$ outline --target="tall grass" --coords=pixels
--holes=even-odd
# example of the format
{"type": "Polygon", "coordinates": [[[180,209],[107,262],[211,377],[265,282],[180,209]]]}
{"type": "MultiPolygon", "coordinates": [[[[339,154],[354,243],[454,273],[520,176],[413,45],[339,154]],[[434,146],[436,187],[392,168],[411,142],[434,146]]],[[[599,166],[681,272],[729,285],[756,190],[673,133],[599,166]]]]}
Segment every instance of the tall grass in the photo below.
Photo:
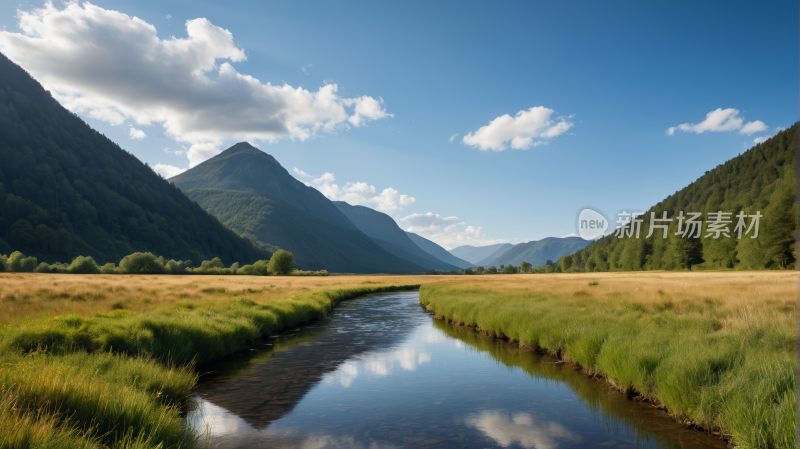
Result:
{"type": "Polygon", "coordinates": [[[0,333],[0,448],[45,447],[183,448],[197,446],[196,433],[182,425],[181,415],[189,406],[187,397],[196,381],[194,365],[234,352],[250,341],[324,316],[340,301],[367,293],[414,289],[419,285],[404,286],[377,286],[303,292],[287,298],[259,303],[244,295],[199,303],[183,302],[137,314],[124,310],[32,320],[5,327],[0,333]]]}
{"type": "Polygon", "coordinates": [[[795,339],[793,298],[787,291],[796,291],[796,286],[788,276],[781,287],[774,287],[775,297],[743,299],[735,276],[728,276],[731,285],[710,292],[699,286],[704,282],[715,282],[721,278],[715,275],[710,277],[696,277],[697,289],[663,280],[657,293],[646,277],[629,277],[625,288],[597,289],[613,277],[600,278],[598,287],[585,290],[587,276],[551,281],[551,289],[533,284],[498,287],[429,285],[421,287],[420,302],[435,314],[465,325],[474,326],[489,334],[511,339],[527,346],[539,348],[581,365],[590,373],[600,374],[623,390],[644,395],[662,404],[681,421],[710,429],[721,429],[732,436],[736,444],[752,448],[794,448],[794,387],[795,339]]]}

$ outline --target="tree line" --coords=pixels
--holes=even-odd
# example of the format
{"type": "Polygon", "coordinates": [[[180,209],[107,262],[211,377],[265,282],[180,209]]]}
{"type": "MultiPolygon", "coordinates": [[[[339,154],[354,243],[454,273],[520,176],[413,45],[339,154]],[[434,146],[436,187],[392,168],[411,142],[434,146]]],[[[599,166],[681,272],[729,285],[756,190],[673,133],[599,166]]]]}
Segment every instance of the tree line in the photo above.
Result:
{"type": "Polygon", "coordinates": [[[189,274],[212,275],[246,275],[257,276],[280,275],[312,275],[325,276],[329,274],[324,270],[315,272],[296,270],[294,257],[291,252],[278,249],[269,260],[259,260],[252,264],[242,265],[236,262],[226,267],[220,258],[216,257],[210,260],[203,260],[199,267],[194,267],[191,260],[167,260],[162,256],[157,256],[148,252],[136,252],[123,257],[118,265],[111,262],[101,265],[97,264],[91,256],[77,256],[69,263],[54,262],[56,263],[39,262],[36,257],[28,256],[18,251],[6,255],[0,254],[0,272],[68,273],[75,274],[189,274]]]}

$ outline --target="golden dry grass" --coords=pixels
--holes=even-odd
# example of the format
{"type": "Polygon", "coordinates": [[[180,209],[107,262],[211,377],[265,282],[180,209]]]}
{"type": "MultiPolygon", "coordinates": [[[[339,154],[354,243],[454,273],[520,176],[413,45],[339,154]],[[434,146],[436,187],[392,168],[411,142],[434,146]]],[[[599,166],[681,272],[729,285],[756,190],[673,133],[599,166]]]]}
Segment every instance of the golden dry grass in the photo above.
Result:
{"type": "Polygon", "coordinates": [[[728,328],[756,327],[793,322],[797,290],[797,273],[782,271],[756,271],[752,272],[652,272],[454,276],[366,276],[288,277],[169,275],[94,275],[15,273],[0,273],[0,325],[21,319],[76,315],[87,316],[93,312],[108,312],[118,307],[139,313],[183,301],[216,301],[243,294],[258,302],[285,298],[304,291],[372,286],[411,284],[442,284],[473,285],[499,293],[513,293],[543,291],[561,296],[566,301],[579,303],[590,298],[646,305],[672,302],[675,313],[692,313],[698,303],[713,301],[718,316],[728,328]],[[599,282],[590,287],[589,282],[599,282]]]}

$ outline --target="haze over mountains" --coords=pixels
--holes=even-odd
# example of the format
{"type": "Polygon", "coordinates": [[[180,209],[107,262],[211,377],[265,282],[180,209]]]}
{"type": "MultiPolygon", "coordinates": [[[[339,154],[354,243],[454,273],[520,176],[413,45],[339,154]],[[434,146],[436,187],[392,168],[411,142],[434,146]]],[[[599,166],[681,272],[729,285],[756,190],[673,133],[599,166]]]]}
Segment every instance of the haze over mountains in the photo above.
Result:
{"type": "Polygon", "coordinates": [[[457,270],[471,266],[468,262],[459,259],[449,254],[442,248],[436,244],[415,234],[403,231],[390,216],[370,208],[358,205],[354,206],[342,201],[335,201],[334,203],[344,215],[348,217],[358,228],[384,249],[398,257],[411,261],[426,268],[441,271],[457,270]],[[430,250],[443,256],[442,252],[450,256],[446,258],[456,264],[446,263],[429,252],[430,250]],[[426,247],[429,251],[423,250],[414,240],[426,247]]]}
{"type": "Polygon", "coordinates": [[[450,253],[457,257],[468,261],[476,266],[477,266],[486,261],[490,261],[500,255],[513,245],[509,243],[500,243],[486,246],[477,247],[469,245],[464,245],[450,250],[450,253]]]}
{"type": "Polygon", "coordinates": [[[472,266],[483,266],[487,268],[491,266],[512,265],[518,266],[523,261],[531,263],[533,268],[544,266],[548,260],[556,261],[562,257],[573,253],[587,246],[590,242],[578,237],[567,237],[561,238],[549,237],[541,240],[513,245],[509,243],[489,245],[481,247],[477,247],[466,245],[455,248],[449,252],[455,254],[460,254],[474,261],[472,266]]]}

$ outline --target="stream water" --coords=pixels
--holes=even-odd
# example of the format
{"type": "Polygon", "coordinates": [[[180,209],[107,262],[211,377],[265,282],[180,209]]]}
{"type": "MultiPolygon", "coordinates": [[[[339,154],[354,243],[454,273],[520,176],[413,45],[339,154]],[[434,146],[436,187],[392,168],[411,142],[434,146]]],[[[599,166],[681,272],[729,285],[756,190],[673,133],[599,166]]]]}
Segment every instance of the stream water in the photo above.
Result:
{"type": "Polygon", "coordinates": [[[207,366],[195,393],[198,406],[185,420],[205,435],[212,448],[354,448],[375,449],[408,447],[523,448],[548,449],[573,447],[624,448],[725,448],[726,443],[700,432],[683,428],[662,412],[645,403],[631,401],[602,383],[551,357],[543,356],[434,319],[419,305],[417,292],[372,295],[340,303],[326,319],[267,339],[254,347],[207,366]]]}

